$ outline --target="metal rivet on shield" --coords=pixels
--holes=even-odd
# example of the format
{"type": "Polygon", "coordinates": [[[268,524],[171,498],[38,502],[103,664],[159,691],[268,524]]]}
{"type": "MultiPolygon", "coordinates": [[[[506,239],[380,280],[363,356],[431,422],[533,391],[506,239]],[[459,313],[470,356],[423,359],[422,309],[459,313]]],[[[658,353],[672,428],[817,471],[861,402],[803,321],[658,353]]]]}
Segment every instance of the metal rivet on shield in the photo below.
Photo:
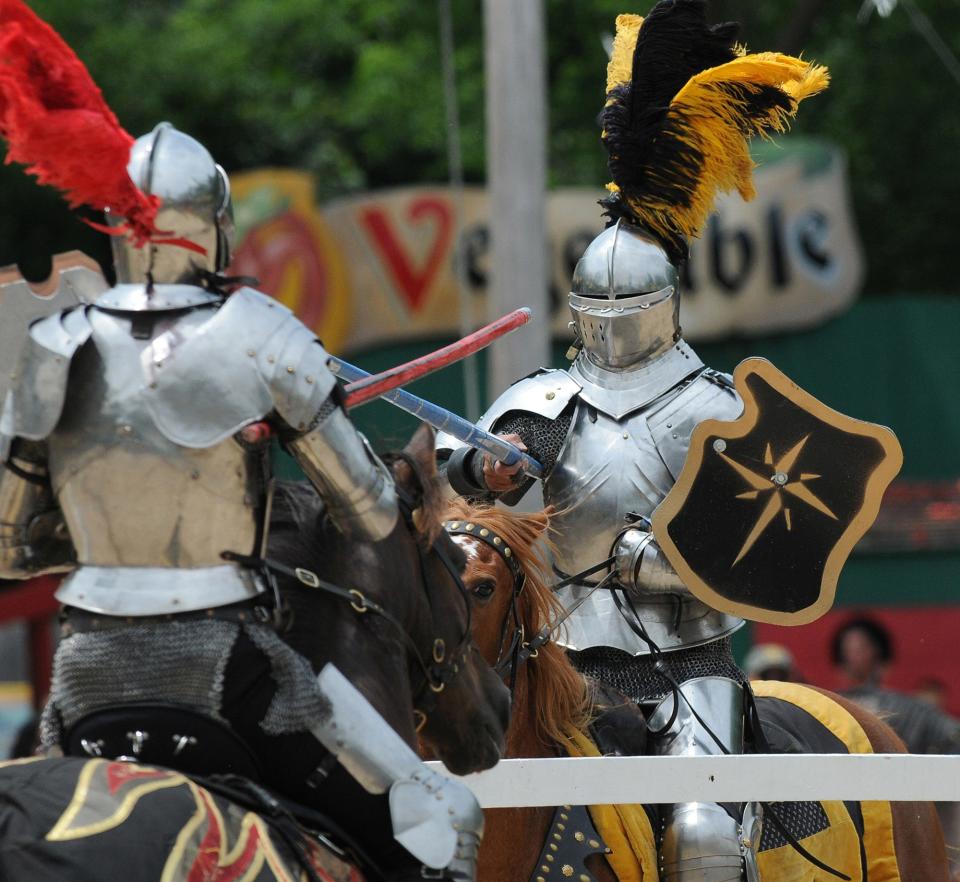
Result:
{"type": "Polygon", "coordinates": [[[479,535],[482,537],[486,537],[489,536],[489,529],[485,528],[481,528],[479,535]]]}
{"type": "Polygon", "coordinates": [[[716,452],[721,453],[725,451],[727,446],[725,439],[716,439],[713,443],[713,447],[716,452]]]}
{"type": "Polygon", "coordinates": [[[555,393],[551,391],[547,392],[545,396],[547,400],[553,400],[555,397],[555,393]]]}

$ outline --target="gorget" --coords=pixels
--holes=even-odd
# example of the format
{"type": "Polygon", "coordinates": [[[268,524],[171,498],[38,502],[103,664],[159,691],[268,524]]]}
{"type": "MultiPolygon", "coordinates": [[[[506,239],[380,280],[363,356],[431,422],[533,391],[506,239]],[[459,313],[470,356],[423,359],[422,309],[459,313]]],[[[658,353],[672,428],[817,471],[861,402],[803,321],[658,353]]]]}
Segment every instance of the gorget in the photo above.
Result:
{"type": "Polygon", "coordinates": [[[127,312],[148,312],[177,310],[220,302],[223,297],[199,286],[180,284],[161,284],[150,286],[136,282],[135,284],[119,284],[99,295],[93,303],[99,308],[127,312]]]}
{"type": "Polygon", "coordinates": [[[569,370],[569,374],[581,387],[579,398],[616,419],[647,406],[691,375],[703,370],[704,364],[685,341],[681,340],[658,357],[634,367],[620,371],[615,371],[596,366],[582,351],[569,370]]]}

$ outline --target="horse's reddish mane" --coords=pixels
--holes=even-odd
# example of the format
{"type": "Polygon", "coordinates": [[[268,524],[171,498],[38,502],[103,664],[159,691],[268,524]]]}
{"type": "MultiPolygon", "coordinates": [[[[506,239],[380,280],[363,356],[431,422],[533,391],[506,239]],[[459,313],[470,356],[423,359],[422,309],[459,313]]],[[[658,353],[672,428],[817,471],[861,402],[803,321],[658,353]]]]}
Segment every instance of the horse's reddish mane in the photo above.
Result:
{"type": "MultiPolygon", "coordinates": [[[[549,528],[550,509],[531,514],[514,513],[491,505],[471,505],[459,497],[448,504],[446,519],[468,520],[491,530],[502,538],[513,551],[526,577],[526,582],[517,604],[528,640],[543,627],[558,620],[565,610],[550,587],[550,569],[546,556],[549,546],[545,536],[549,528]]],[[[536,656],[526,661],[529,690],[529,704],[538,738],[547,746],[560,740],[565,726],[585,727],[590,715],[590,704],[585,680],[573,667],[563,649],[551,641],[541,648],[536,656]]],[[[497,584],[497,592],[512,591],[512,585],[497,584]]]]}

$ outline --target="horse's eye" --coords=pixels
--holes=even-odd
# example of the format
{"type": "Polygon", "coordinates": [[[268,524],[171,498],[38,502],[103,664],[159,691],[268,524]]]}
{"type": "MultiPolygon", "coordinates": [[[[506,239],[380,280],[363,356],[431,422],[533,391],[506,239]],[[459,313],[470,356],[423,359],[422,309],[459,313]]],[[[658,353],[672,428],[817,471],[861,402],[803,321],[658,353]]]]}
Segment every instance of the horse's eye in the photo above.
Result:
{"type": "Polygon", "coordinates": [[[474,594],[478,599],[485,600],[490,598],[493,594],[495,590],[495,583],[491,581],[485,581],[476,585],[473,589],[474,594]]]}

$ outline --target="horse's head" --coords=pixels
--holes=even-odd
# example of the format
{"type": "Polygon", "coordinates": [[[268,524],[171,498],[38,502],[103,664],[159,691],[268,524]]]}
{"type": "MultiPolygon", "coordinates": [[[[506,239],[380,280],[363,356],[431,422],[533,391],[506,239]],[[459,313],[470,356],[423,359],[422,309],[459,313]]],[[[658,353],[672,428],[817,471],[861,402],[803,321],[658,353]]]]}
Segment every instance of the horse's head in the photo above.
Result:
{"type": "Polygon", "coordinates": [[[550,587],[547,538],[551,509],[531,514],[514,513],[489,505],[471,505],[461,498],[449,502],[444,514],[447,531],[467,557],[463,580],[473,601],[473,637],[484,658],[510,681],[522,684],[522,698],[532,706],[528,708],[539,740],[546,744],[556,742],[566,724],[581,725],[589,711],[584,679],[574,670],[562,648],[549,641],[529,656],[523,651],[527,642],[559,620],[565,610],[550,587]],[[517,665],[517,658],[526,658],[517,665]]]}
{"type": "Polygon", "coordinates": [[[393,471],[406,514],[398,529],[405,529],[413,540],[406,543],[404,560],[400,542],[395,549],[397,573],[415,572],[420,583],[416,601],[408,605],[411,635],[420,652],[414,659],[414,706],[418,719],[420,737],[454,773],[462,774],[491,767],[502,756],[509,717],[509,693],[473,643],[471,598],[460,577],[467,558],[443,529],[444,497],[436,471],[433,432],[426,425],[418,431],[403,452],[393,458],[393,471]]]}

